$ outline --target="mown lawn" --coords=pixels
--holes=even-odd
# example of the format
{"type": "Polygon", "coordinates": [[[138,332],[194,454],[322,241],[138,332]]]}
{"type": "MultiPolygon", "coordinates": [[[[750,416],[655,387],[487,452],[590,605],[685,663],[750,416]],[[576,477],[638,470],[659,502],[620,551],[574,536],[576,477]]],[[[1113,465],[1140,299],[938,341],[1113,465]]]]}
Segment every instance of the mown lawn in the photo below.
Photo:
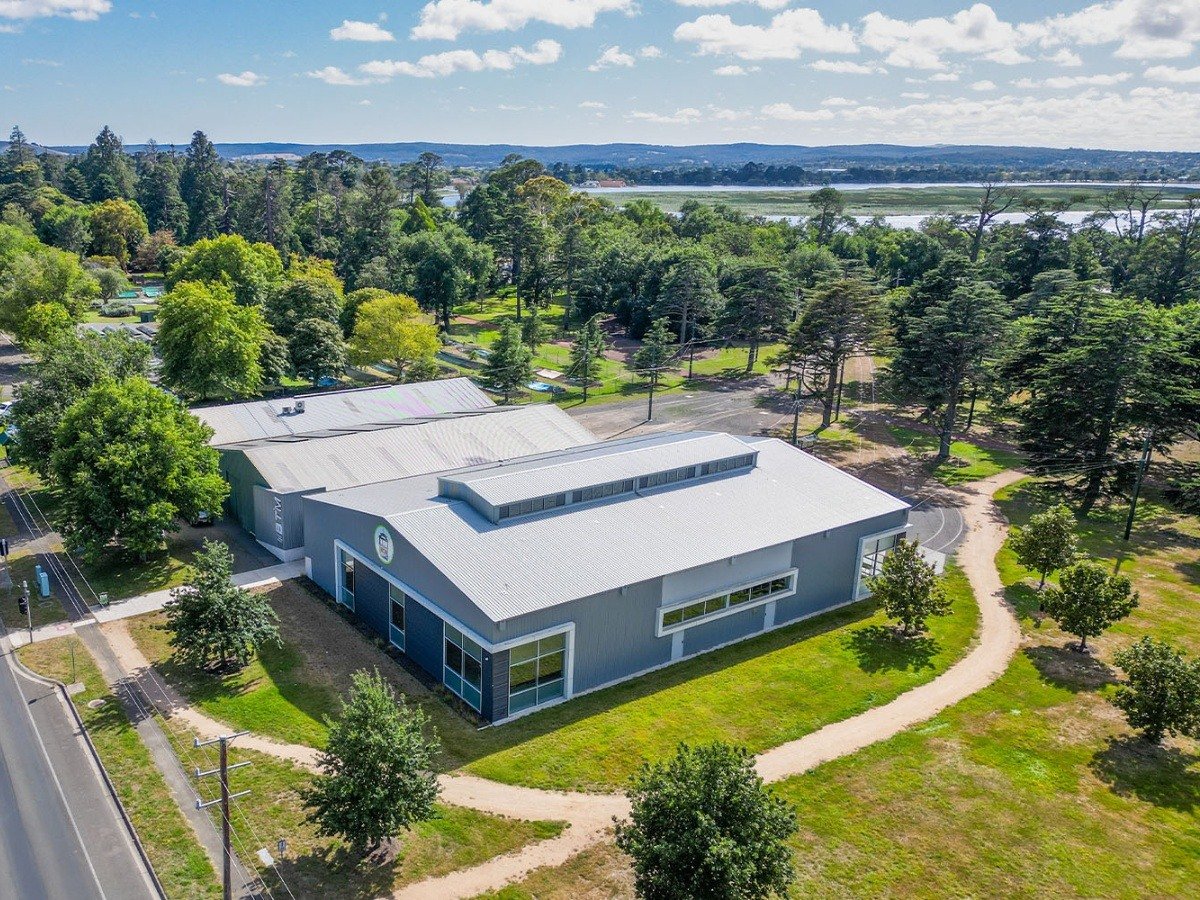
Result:
{"type": "Polygon", "coordinates": [[[868,601],[710,653],[498,727],[480,729],[456,713],[440,692],[433,692],[377,650],[323,602],[295,584],[271,592],[287,648],[269,652],[243,674],[224,679],[182,671],[171,666],[165,634],[149,618],[136,622],[133,633],[144,651],[207,713],[231,724],[281,739],[319,746],[325,737],[321,721],[356,669],[378,666],[403,694],[426,709],[443,739],[445,767],[460,768],[500,781],[558,789],[612,789],[620,786],[644,759],[662,758],[683,740],[725,739],[762,751],[884,702],[913,686],[932,679],[963,654],[977,629],[977,610],[964,575],[952,568],[947,582],[955,603],[952,615],[934,621],[928,638],[900,642],[868,601]]]}
{"type": "Polygon", "coordinates": [[[955,485],[983,479],[1006,470],[1021,467],[1024,459],[1018,454],[1003,450],[986,448],[961,440],[953,441],[951,445],[951,459],[937,466],[932,466],[932,458],[937,452],[939,441],[935,435],[900,426],[887,426],[893,438],[913,455],[929,456],[929,471],[935,479],[946,485],[955,485]]]}
{"type": "Polygon", "coordinates": [[[170,898],[203,898],[220,896],[219,879],[137,733],[126,717],[117,698],[113,695],[84,645],[76,637],[65,637],[36,643],[18,650],[21,661],[39,674],[65,682],[72,679],[71,651],[74,650],[75,676],[87,689],[72,698],[166,891],[170,898]],[[104,705],[97,709],[88,708],[92,700],[104,700],[104,705]]]}
{"type": "MultiPolygon", "coordinates": [[[[243,861],[257,869],[274,896],[357,898],[385,896],[402,886],[471,866],[561,832],[563,823],[510,819],[460,807],[439,805],[435,818],[418,824],[401,836],[398,854],[392,862],[380,865],[360,862],[340,840],[318,836],[315,826],[307,822],[300,792],[311,782],[312,774],[289,762],[238,747],[235,741],[230,748],[230,762],[251,762],[230,776],[235,790],[250,790],[252,794],[234,803],[231,817],[243,861]],[[289,849],[274,869],[263,867],[253,853],[264,846],[276,857],[276,841],[286,838],[289,849]]],[[[203,800],[216,798],[217,784],[211,779],[199,783],[203,800]]],[[[190,742],[191,735],[177,730],[179,741],[190,742]]],[[[215,821],[219,823],[217,807],[213,807],[215,821]]]]}

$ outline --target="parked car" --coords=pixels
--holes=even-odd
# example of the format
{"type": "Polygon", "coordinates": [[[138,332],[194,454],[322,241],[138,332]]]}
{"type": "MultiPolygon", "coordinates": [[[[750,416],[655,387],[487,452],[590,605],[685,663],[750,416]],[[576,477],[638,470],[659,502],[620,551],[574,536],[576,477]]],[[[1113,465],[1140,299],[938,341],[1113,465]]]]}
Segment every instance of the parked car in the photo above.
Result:
{"type": "Polygon", "coordinates": [[[214,525],[214,518],[211,513],[205,510],[201,510],[196,515],[189,523],[192,527],[205,527],[214,525]]]}

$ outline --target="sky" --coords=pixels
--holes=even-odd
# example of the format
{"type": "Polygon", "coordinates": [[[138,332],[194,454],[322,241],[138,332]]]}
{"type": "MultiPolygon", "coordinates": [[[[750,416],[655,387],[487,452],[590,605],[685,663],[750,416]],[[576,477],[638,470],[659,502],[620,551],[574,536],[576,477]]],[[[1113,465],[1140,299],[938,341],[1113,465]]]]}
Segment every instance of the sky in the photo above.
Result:
{"type": "Polygon", "coordinates": [[[107,123],[130,143],[184,144],[196,128],[218,141],[354,143],[420,140],[474,143],[554,144],[629,141],[670,144],[757,142],[781,144],[898,143],[1018,144],[1152,150],[1200,150],[1200,0],[1008,0],[991,5],[925,0],[433,0],[331,2],[251,0],[0,0],[0,127],[18,123],[31,139],[44,144],[82,144],[107,123]]]}

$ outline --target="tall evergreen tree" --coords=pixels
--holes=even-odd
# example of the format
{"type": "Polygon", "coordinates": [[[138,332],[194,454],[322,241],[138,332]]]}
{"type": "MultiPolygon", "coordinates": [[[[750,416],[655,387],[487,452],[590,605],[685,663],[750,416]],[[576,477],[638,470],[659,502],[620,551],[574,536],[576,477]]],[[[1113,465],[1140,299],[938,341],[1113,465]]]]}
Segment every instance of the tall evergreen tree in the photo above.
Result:
{"type": "Polygon", "coordinates": [[[584,403],[587,399],[590,383],[601,369],[601,362],[607,346],[603,330],[600,325],[600,316],[596,315],[584,322],[579,329],[571,349],[571,371],[582,385],[584,403]]]}
{"type": "Polygon", "coordinates": [[[189,242],[217,237],[223,230],[222,226],[226,211],[224,195],[225,179],[220,158],[213,144],[202,131],[196,131],[187,149],[180,179],[180,194],[187,208],[187,238],[189,242]]]}
{"type": "Polygon", "coordinates": [[[489,387],[503,394],[505,402],[509,401],[513,393],[525,386],[533,378],[532,353],[524,342],[519,325],[513,321],[504,326],[499,338],[491,348],[484,373],[485,380],[489,387]]]}

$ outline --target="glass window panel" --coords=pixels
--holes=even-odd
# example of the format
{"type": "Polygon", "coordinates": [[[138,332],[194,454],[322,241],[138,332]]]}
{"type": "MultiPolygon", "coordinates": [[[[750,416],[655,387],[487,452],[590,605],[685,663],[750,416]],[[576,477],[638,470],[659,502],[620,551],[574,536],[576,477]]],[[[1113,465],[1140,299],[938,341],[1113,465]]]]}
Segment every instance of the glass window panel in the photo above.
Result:
{"type": "Polygon", "coordinates": [[[510,692],[514,693],[526,689],[535,685],[537,681],[537,660],[531,660],[510,666],[510,692]]]}
{"type": "Polygon", "coordinates": [[[683,611],[680,609],[676,609],[667,612],[663,614],[663,627],[669,627],[681,623],[683,619],[683,611]]]}
{"type": "Polygon", "coordinates": [[[790,578],[780,578],[772,581],[770,589],[772,593],[784,591],[788,589],[790,585],[790,578]]]}
{"type": "Polygon", "coordinates": [[[566,644],[566,633],[559,633],[542,639],[539,643],[539,652],[546,653],[555,650],[564,648],[566,644]]]}
{"type": "Polygon", "coordinates": [[[463,665],[463,655],[461,649],[448,640],[445,645],[445,664],[448,668],[457,673],[461,673],[463,665]]]}
{"type": "Polygon", "coordinates": [[[477,660],[481,660],[482,656],[482,650],[480,646],[470,639],[463,636],[463,648],[465,653],[469,656],[477,660]]]}
{"type": "Polygon", "coordinates": [[[688,620],[704,614],[704,603],[700,602],[683,608],[683,619],[688,620]]]}
{"type": "Polygon", "coordinates": [[[749,588],[733,592],[730,596],[730,605],[736,605],[747,602],[751,599],[749,588]]]}
{"type": "Polygon", "coordinates": [[[405,625],[405,608],[402,602],[398,602],[394,598],[391,602],[391,625],[400,631],[404,631],[405,625]]]}
{"type": "Polygon", "coordinates": [[[509,703],[509,715],[513,714],[535,706],[538,701],[538,692],[535,686],[517,693],[510,694],[509,703]]]}
{"type": "Polygon", "coordinates": [[[463,678],[466,682],[477,687],[481,687],[482,675],[482,669],[480,661],[469,656],[467,656],[464,660],[463,678]]]}
{"type": "Polygon", "coordinates": [[[448,669],[444,669],[444,681],[447,687],[456,693],[461,695],[462,689],[462,684],[461,680],[457,674],[448,669]]]}
{"type": "Polygon", "coordinates": [[[536,658],[537,652],[538,642],[533,642],[515,647],[510,650],[510,664],[512,665],[536,658]]]}
{"type": "Polygon", "coordinates": [[[462,635],[457,629],[447,623],[445,626],[445,635],[447,640],[461,647],[462,635]]]}
{"type": "Polygon", "coordinates": [[[751,596],[753,600],[768,595],[771,590],[770,582],[754,585],[751,589],[751,596]]]}
{"type": "Polygon", "coordinates": [[[479,689],[464,683],[462,695],[465,700],[474,708],[478,710],[481,705],[481,694],[479,689]]]}
{"type": "Polygon", "coordinates": [[[705,604],[705,613],[709,614],[720,611],[726,608],[727,595],[709,599],[705,604]]]}
{"type": "Polygon", "coordinates": [[[538,684],[557,679],[563,677],[565,658],[565,653],[560,650],[538,660],[538,684]]]}
{"type": "Polygon", "coordinates": [[[537,702],[541,703],[564,696],[565,682],[562,678],[545,684],[539,684],[537,691],[537,702]]]}

